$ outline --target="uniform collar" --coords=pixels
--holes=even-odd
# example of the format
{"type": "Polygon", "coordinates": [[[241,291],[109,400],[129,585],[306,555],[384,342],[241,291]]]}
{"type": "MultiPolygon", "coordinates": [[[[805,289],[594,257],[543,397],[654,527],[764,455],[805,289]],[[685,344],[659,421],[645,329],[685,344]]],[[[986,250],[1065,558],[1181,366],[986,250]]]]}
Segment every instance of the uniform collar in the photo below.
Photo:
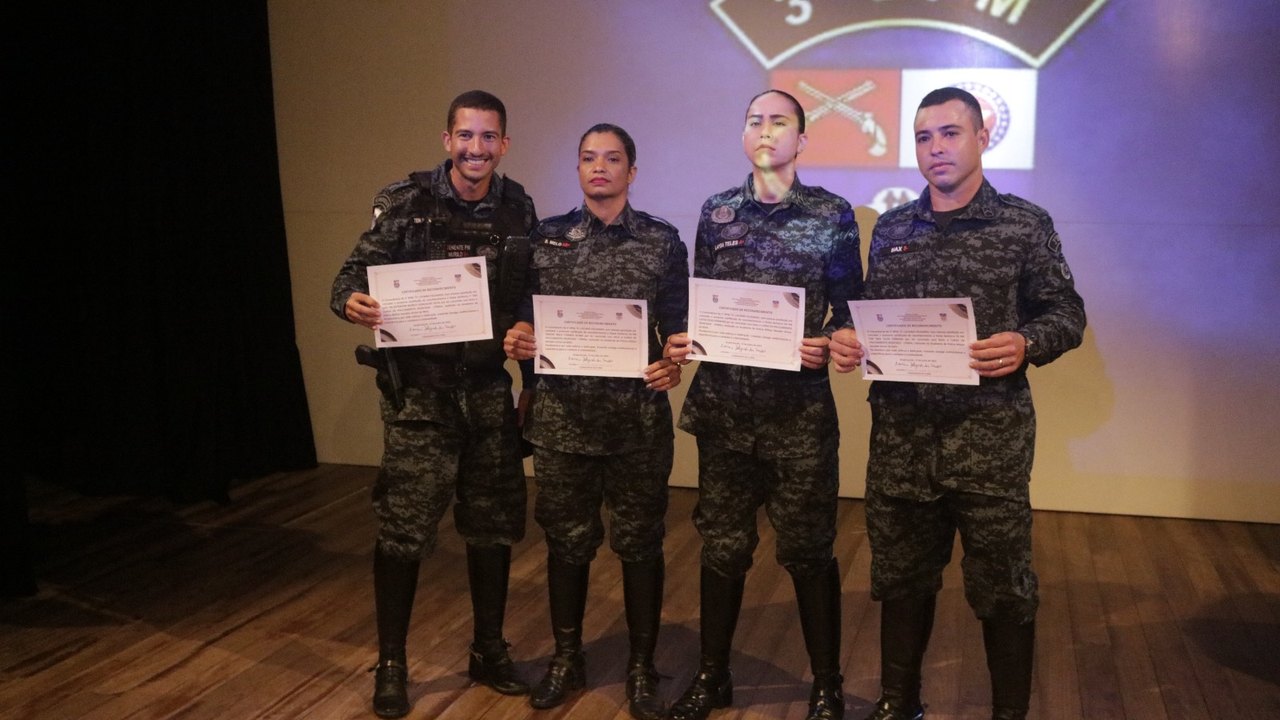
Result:
{"type": "MultiPolygon", "coordinates": [[[[809,188],[802,183],[798,174],[797,174],[787,192],[777,204],[777,208],[787,208],[794,204],[807,209],[811,208],[809,188]]],[[[748,174],[744,182],[735,208],[740,208],[743,204],[750,202],[762,204],[754,198],[754,182],[752,174],[748,174]]]]}
{"type": "MultiPolygon", "coordinates": [[[[448,198],[459,204],[466,202],[458,197],[450,179],[450,172],[453,164],[451,159],[447,159],[432,170],[430,177],[430,182],[433,192],[437,197],[448,198]]],[[[487,192],[477,205],[477,209],[485,208],[492,209],[497,207],[500,203],[504,180],[503,176],[494,172],[491,178],[487,192]]]]}
{"type": "MultiPolygon", "coordinates": [[[[984,178],[979,190],[968,204],[963,207],[955,219],[967,219],[990,220],[997,215],[999,204],[999,195],[992,185],[984,178]]],[[[919,219],[930,222],[935,222],[931,204],[931,196],[930,189],[926,186],[916,205],[915,215],[919,219]]]]}
{"type": "Polygon", "coordinates": [[[590,210],[585,203],[574,212],[580,216],[583,225],[592,230],[604,230],[610,227],[621,227],[625,234],[633,237],[637,235],[638,216],[628,202],[612,225],[607,226],[596,216],[590,210]]]}

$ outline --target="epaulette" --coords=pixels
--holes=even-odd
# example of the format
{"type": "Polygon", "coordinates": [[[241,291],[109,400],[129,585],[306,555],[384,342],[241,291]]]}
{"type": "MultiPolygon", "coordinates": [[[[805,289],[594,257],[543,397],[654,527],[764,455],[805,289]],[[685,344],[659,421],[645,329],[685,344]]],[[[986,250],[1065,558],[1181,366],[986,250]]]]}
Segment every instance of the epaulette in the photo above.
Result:
{"type": "Polygon", "coordinates": [[[655,223],[671,230],[677,230],[673,224],[662,218],[643,211],[632,209],[633,212],[642,219],[648,221],[655,223]]]}
{"type": "Polygon", "coordinates": [[[910,218],[914,217],[919,205],[919,199],[906,202],[890,209],[881,214],[877,220],[877,224],[882,223],[893,223],[901,221],[899,216],[905,215],[910,218]]]}
{"type": "Polygon", "coordinates": [[[372,204],[375,216],[380,214],[395,204],[397,197],[412,189],[415,184],[412,179],[406,179],[391,184],[380,190],[373,200],[372,204]]]}
{"type": "Polygon", "coordinates": [[[537,234],[544,238],[558,238],[563,236],[567,231],[571,224],[568,219],[568,215],[562,215],[545,219],[539,223],[536,229],[537,234]]]}
{"type": "Polygon", "coordinates": [[[1003,203],[1029,212],[1039,217],[1048,217],[1049,213],[1043,208],[1020,197],[1010,194],[998,194],[999,201],[1003,203]]]}

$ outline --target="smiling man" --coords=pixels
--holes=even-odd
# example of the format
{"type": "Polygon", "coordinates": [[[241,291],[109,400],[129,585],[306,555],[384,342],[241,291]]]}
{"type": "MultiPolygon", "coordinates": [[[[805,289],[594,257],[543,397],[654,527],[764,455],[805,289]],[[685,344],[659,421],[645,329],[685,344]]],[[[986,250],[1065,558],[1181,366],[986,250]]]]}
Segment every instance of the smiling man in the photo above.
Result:
{"type": "Polygon", "coordinates": [[[470,649],[469,676],[503,694],[526,694],[529,686],[516,675],[502,633],[512,544],[524,537],[526,492],[515,411],[500,337],[512,323],[523,290],[529,258],[527,236],[537,221],[533,202],[518,183],[495,172],[509,145],[504,104],[488,92],[472,91],[459,96],[451,103],[442,140],[448,158],[433,170],[417,172],[383,189],[374,199],[372,227],[364,233],[332,284],[331,308],[339,317],[375,330],[382,320],[379,302],[368,294],[368,266],[482,255],[486,260],[495,340],[381,350],[377,380],[384,424],[384,455],[372,495],[379,528],[374,555],[374,588],[379,648],[373,705],[379,717],[400,718],[408,713],[406,639],[421,558],[435,550],[438,524],[456,496],[455,525],[465,541],[474,621],[474,641],[470,649]]]}
{"type": "MultiPolygon", "coordinates": [[[[970,365],[982,378],[978,386],[874,381],[869,392],[873,423],[867,472],[866,523],[872,551],[871,596],[881,602],[881,696],[868,720],[919,720],[924,714],[920,696],[922,659],[931,633],[936,598],[957,530],[962,538],[965,597],[982,623],[995,720],[1021,720],[1028,712],[1038,591],[1031,555],[1030,473],[1035,440],[1035,418],[1026,371],[1030,365],[1044,365],[1082,342],[1085,312],[1048,213],[1019,197],[997,193],[982,173],[982,154],[990,141],[978,101],[964,90],[948,86],[928,93],[919,105],[914,125],[917,162],[928,186],[917,200],[885,213],[876,224],[870,248],[865,298],[878,299],[972,297],[978,340],[970,346],[970,365]]],[[[847,373],[859,365],[864,352],[853,329],[835,332],[830,347],[836,370],[847,373]]]]}
{"type": "MultiPolygon", "coordinates": [[[[806,143],[804,112],[795,97],[773,89],[751,99],[746,115],[741,144],[752,169],[743,184],[712,196],[702,206],[695,246],[695,275],[712,279],[805,288],[804,328],[800,354],[802,369],[797,372],[719,363],[700,364],[681,412],[680,427],[698,438],[699,496],[693,520],[703,539],[701,558],[701,661],[693,682],[671,709],[672,720],[701,720],[733,700],[729,658],[746,578],[758,540],[757,511],[763,504],[777,534],[777,559],[792,577],[813,676],[807,720],[838,720],[845,712],[840,669],[840,572],[832,550],[836,532],[839,428],[827,368],[828,334],[849,321],[848,300],[858,297],[862,283],[858,229],[849,202],[821,188],[800,183],[795,164],[806,143]]],[[[667,355],[683,363],[691,348],[687,333],[672,337],[667,355]]]]}

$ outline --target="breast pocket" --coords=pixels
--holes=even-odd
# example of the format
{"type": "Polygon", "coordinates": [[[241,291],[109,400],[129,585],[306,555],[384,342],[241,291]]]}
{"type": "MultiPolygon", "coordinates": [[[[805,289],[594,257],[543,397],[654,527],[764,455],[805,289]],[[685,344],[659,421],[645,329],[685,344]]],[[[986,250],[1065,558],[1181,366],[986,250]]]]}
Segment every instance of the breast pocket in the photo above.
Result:
{"type": "Polygon", "coordinates": [[[571,294],[572,282],[572,272],[576,262],[576,254],[572,248],[557,248],[537,247],[532,255],[531,265],[539,274],[539,282],[542,294],[555,295],[566,295],[571,294]]]}
{"type": "Polygon", "coordinates": [[[914,253],[882,253],[871,258],[865,288],[865,298],[870,299],[886,299],[917,297],[922,256],[914,253]]]}
{"type": "Polygon", "coordinates": [[[1015,328],[1017,324],[1017,296],[1020,273],[1020,261],[1016,254],[1007,252],[972,253],[960,260],[956,280],[956,290],[959,295],[972,298],[976,317],[977,333],[980,338],[1015,328]]]}
{"type": "Polygon", "coordinates": [[[608,288],[608,294],[612,297],[654,299],[659,280],[666,266],[666,256],[665,249],[639,243],[629,243],[628,246],[615,253],[609,263],[610,269],[609,276],[602,279],[602,284],[608,288]]]}
{"type": "Polygon", "coordinates": [[[746,245],[731,247],[722,247],[714,251],[711,276],[717,279],[742,280],[747,264],[747,255],[748,249],[746,245]]]}

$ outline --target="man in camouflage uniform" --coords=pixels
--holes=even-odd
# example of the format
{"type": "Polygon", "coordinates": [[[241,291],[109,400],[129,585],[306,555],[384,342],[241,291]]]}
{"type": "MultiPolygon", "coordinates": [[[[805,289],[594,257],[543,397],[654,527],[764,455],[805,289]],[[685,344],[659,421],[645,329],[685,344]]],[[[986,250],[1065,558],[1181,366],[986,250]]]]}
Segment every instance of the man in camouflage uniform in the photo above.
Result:
{"type": "Polygon", "coordinates": [[[408,713],[406,637],[421,558],[435,550],[438,523],[454,498],[455,525],[465,540],[474,619],[469,675],[503,694],[525,694],[529,687],[517,677],[502,634],[511,546],[524,536],[526,492],[511,385],[499,337],[510,324],[525,281],[528,259],[527,235],[537,221],[533,202],[517,182],[494,173],[508,146],[505,108],[499,99],[480,90],[458,96],[450,106],[442,141],[450,157],[432,171],[417,172],[381,191],[374,201],[374,219],[335,278],[330,306],[340,317],[376,330],[381,320],[378,301],[368,295],[367,266],[445,258],[485,256],[494,326],[494,340],[383,350],[377,381],[383,392],[384,450],[382,468],[371,494],[380,525],[373,567],[380,653],[375,678],[374,710],[380,717],[400,717],[408,713]]]}
{"type": "Polygon", "coordinates": [[[531,703],[536,709],[561,705],[569,692],[585,685],[582,628],[590,564],[603,540],[601,502],[610,510],[610,545],[622,562],[624,599],[631,646],[626,689],[631,715],[639,720],[661,720],[666,710],[657,693],[658,677],[653,665],[662,603],[664,564],[662,544],[674,439],[667,391],[680,382],[680,367],[661,356],[663,338],[684,331],[688,284],[687,250],[673,225],[632,208],[628,202],[629,187],[636,174],[634,142],[625,129],[604,123],[590,128],[580,140],[578,170],[585,203],[578,210],[543,221],[535,231],[530,293],[520,311],[520,321],[507,333],[505,345],[509,358],[527,360],[536,356],[532,294],[645,300],[649,311],[649,361],[643,379],[540,374],[525,425],[524,438],[532,443],[538,488],[534,517],[547,533],[550,612],[556,649],[544,679],[532,690],[531,703]]]}
{"type": "MultiPolygon", "coordinates": [[[[742,145],[754,168],[742,185],[710,197],[702,207],[695,247],[695,275],[712,279],[803,287],[805,291],[804,340],[800,350],[802,369],[798,372],[716,363],[701,363],[681,412],[680,427],[697,437],[699,460],[699,498],[693,519],[704,541],[701,559],[701,661],[692,684],[671,710],[675,720],[700,719],[733,701],[729,656],[746,577],[758,539],[756,513],[763,503],[777,534],[777,559],[791,574],[814,678],[808,720],[842,718],[844,708],[840,670],[840,573],[833,552],[837,508],[839,431],[826,365],[828,335],[849,320],[847,301],[860,295],[862,278],[857,225],[848,202],[820,188],[803,185],[796,176],[795,162],[805,143],[803,110],[790,94],[770,90],[754,98],[748,108],[742,145]]],[[[667,354],[681,362],[689,353],[689,337],[673,338],[667,354]]]]}
{"type": "MultiPolygon", "coordinates": [[[[1028,489],[1034,448],[1035,421],[1026,368],[1049,362],[1081,343],[1086,316],[1048,213],[1019,197],[998,194],[982,175],[981,155],[990,140],[977,99],[958,88],[941,88],[925,96],[915,118],[916,159],[928,185],[919,199],[890,211],[877,221],[870,250],[866,299],[972,297],[979,341],[970,346],[971,364],[982,378],[978,386],[877,382],[869,390],[873,421],[867,477],[867,527],[872,549],[872,598],[881,601],[882,695],[870,717],[876,720],[922,719],[920,665],[932,627],[935,600],[958,528],[965,551],[963,566],[966,598],[982,623],[993,697],[993,719],[1024,719],[1029,705],[1038,581],[1031,567],[1031,512],[1028,489]]],[[[839,372],[855,368],[864,354],[853,329],[842,329],[832,338],[831,351],[839,372]]]]}

